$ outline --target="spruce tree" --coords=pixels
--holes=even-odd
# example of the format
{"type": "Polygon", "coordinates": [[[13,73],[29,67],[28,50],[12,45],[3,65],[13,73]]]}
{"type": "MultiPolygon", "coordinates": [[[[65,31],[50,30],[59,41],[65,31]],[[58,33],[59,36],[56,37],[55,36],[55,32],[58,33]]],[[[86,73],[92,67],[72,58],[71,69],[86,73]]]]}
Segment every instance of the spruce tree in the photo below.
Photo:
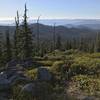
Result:
{"type": "Polygon", "coordinates": [[[17,59],[19,55],[20,49],[19,43],[21,39],[20,37],[20,33],[19,22],[19,14],[17,10],[17,17],[15,17],[15,23],[16,25],[14,37],[14,57],[17,59]]]}
{"type": "Polygon", "coordinates": [[[33,46],[33,45],[32,41],[33,43],[32,38],[32,33],[28,26],[27,17],[27,8],[25,3],[24,19],[24,20],[22,24],[22,27],[21,38],[22,36],[21,41],[21,48],[22,46],[21,53],[21,58],[23,59],[32,58],[33,46]]]}
{"type": "Polygon", "coordinates": [[[12,52],[11,48],[12,48],[10,40],[9,30],[7,30],[6,33],[6,61],[9,62],[12,58],[12,52]]]}
{"type": "Polygon", "coordinates": [[[56,23],[54,23],[53,32],[53,48],[55,51],[56,47],[56,23]]]}
{"type": "Polygon", "coordinates": [[[95,45],[95,47],[94,51],[96,52],[100,52],[100,40],[99,33],[97,33],[95,45]]]}
{"type": "Polygon", "coordinates": [[[3,47],[2,38],[2,33],[0,33],[0,65],[2,65],[3,59],[3,49],[2,51],[3,47]]]}
{"type": "Polygon", "coordinates": [[[36,50],[38,57],[40,53],[40,30],[39,32],[40,28],[39,25],[40,15],[37,20],[37,50],[36,50]]]}
{"type": "Polygon", "coordinates": [[[61,50],[62,46],[61,40],[61,36],[59,35],[57,36],[56,45],[56,49],[61,50]]]}

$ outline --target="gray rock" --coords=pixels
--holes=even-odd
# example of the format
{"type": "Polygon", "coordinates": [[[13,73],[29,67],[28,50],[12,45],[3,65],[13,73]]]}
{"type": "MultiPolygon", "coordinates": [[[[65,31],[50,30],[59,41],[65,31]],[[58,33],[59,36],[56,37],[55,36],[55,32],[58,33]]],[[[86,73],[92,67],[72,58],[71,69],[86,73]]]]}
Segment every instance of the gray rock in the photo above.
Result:
{"type": "Polygon", "coordinates": [[[14,59],[10,61],[6,64],[6,68],[8,69],[14,67],[18,64],[18,61],[15,59],[14,59]]]}
{"type": "Polygon", "coordinates": [[[9,89],[10,85],[10,82],[7,78],[6,74],[2,73],[0,75],[0,90],[4,90],[9,89]]]}
{"type": "MultiPolygon", "coordinates": [[[[21,94],[28,94],[32,96],[33,97],[45,98],[43,97],[46,96],[50,95],[51,91],[50,93],[51,90],[50,85],[48,82],[41,81],[43,82],[38,81],[34,81],[34,82],[27,84],[23,87],[21,92],[23,93],[21,94]]],[[[41,100],[45,100],[44,99],[41,99],[41,100]]],[[[46,100],[47,100],[49,99],[45,99],[46,100]]],[[[50,98],[50,100],[51,100],[51,99],[50,98]]]]}
{"type": "Polygon", "coordinates": [[[2,79],[7,78],[7,74],[5,72],[1,72],[0,75],[0,79],[1,79],[4,78],[2,79]]]}
{"type": "Polygon", "coordinates": [[[31,96],[36,96],[36,85],[33,83],[28,83],[30,84],[26,84],[22,89],[22,92],[24,93],[28,93],[33,95],[31,96]]]}
{"type": "Polygon", "coordinates": [[[14,84],[19,81],[28,82],[30,81],[30,79],[22,74],[23,73],[18,72],[17,74],[17,72],[13,73],[15,72],[11,73],[13,74],[9,73],[9,71],[7,72],[1,72],[0,75],[0,90],[3,90],[10,89],[10,87],[14,84]],[[9,77],[8,78],[8,76],[9,76],[9,77]]]}
{"type": "Polygon", "coordinates": [[[39,69],[38,67],[38,72],[37,76],[40,81],[50,81],[52,77],[52,76],[48,69],[44,67],[40,67],[39,69]]]}

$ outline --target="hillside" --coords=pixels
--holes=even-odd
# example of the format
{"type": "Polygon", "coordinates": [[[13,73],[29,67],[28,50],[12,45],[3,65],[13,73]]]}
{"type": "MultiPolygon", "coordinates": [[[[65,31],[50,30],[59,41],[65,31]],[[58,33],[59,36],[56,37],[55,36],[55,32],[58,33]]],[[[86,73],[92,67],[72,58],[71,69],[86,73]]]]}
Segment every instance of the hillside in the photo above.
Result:
{"type": "MultiPolygon", "coordinates": [[[[56,26],[56,35],[59,35],[63,38],[61,39],[66,39],[70,38],[83,36],[84,37],[93,37],[97,34],[97,30],[95,30],[85,27],[75,27],[77,28],[73,27],[69,28],[64,26],[59,25],[61,26],[56,26]]],[[[49,36],[49,39],[52,39],[53,33],[53,26],[46,25],[40,24],[39,25],[40,38],[43,39],[48,39],[49,36]]],[[[0,32],[4,34],[5,34],[5,31],[8,30],[9,30],[9,31],[11,35],[12,36],[13,36],[15,28],[15,26],[0,26],[0,32]]],[[[33,32],[33,36],[37,37],[36,36],[37,32],[37,24],[30,24],[29,26],[32,32],[33,32]]]]}

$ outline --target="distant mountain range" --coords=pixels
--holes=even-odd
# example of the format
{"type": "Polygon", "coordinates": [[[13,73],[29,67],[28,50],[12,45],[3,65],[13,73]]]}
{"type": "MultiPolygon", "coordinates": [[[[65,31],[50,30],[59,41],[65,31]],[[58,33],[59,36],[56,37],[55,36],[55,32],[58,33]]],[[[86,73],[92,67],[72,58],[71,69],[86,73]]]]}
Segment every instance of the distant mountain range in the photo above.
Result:
{"type": "MultiPolygon", "coordinates": [[[[93,37],[94,38],[96,36],[97,32],[97,30],[95,30],[85,27],[67,27],[64,25],[59,25],[57,26],[56,27],[56,37],[58,35],[62,36],[60,37],[65,40],[68,39],[76,37],[82,37],[80,36],[85,37],[90,37],[88,38],[93,37]]],[[[45,39],[50,40],[53,38],[53,32],[54,32],[53,28],[54,30],[53,26],[49,25],[39,24],[40,30],[39,28],[40,35],[40,39],[43,40],[45,39]]],[[[13,36],[15,28],[15,26],[11,26],[5,25],[7,26],[0,26],[0,33],[3,33],[5,37],[5,33],[9,28],[9,30],[11,37],[13,36]]],[[[30,24],[29,26],[33,34],[34,39],[35,38],[37,33],[37,25],[35,22],[34,24],[30,24]]]]}
{"type": "MultiPolygon", "coordinates": [[[[77,28],[88,28],[98,30],[100,30],[100,19],[40,19],[40,23],[46,25],[53,25],[55,22],[58,27],[60,25],[63,26],[70,28],[74,28],[72,27],[77,28]]],[[[0,21],[0,23],[1,27],[2,25],[6,26],[4,25],[8,26],[6,25],[12,26],[16,25],[14,24],[14,20],[4,20],[0,21]]],[[[36,20],[29,20],[30,25],[31,24],[36,23],[36,20]]]]}

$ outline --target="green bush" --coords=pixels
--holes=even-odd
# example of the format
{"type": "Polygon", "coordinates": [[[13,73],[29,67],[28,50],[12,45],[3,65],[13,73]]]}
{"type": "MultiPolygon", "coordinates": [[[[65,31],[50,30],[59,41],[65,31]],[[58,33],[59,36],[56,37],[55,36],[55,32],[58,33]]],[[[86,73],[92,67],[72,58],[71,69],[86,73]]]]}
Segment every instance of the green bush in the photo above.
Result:
{"type": "Polygon", "coordinates": [[[30,70],[26,70],[25,72],[26,76],[30,77],[32,80],[36,79],[37,77],[37,68],[30,70]]]}
{"type": "Polygon", "coordinates": [[[56,73],[61,72],[62,66],[64,63],[64,61],[57,61],[55,62],[54,62],[51,68],[52,71],[56,73]]]}
{"type": "Polygon", "coordinates": [[[99,90],[100,92],[100,79],[95,79],[86,75],[79,75],[72,78],[72,79],[76,86],[77,87],[81,90],[93,95],[95,95],[99,90]]]}
{"type": "Polygon", "coordinates": [[[77,74],[86,74],[90,75],[99,74],[100,68],[100,59],[95,59],[97,58],[93,59],[88,57],[83,57],[85,56],[81,57],[75,58],[74,62],[71,66],[71,71],[74,75],[77,74]],[[97,73],[97,71],[98,71],[98,72],[97,73]]]}

